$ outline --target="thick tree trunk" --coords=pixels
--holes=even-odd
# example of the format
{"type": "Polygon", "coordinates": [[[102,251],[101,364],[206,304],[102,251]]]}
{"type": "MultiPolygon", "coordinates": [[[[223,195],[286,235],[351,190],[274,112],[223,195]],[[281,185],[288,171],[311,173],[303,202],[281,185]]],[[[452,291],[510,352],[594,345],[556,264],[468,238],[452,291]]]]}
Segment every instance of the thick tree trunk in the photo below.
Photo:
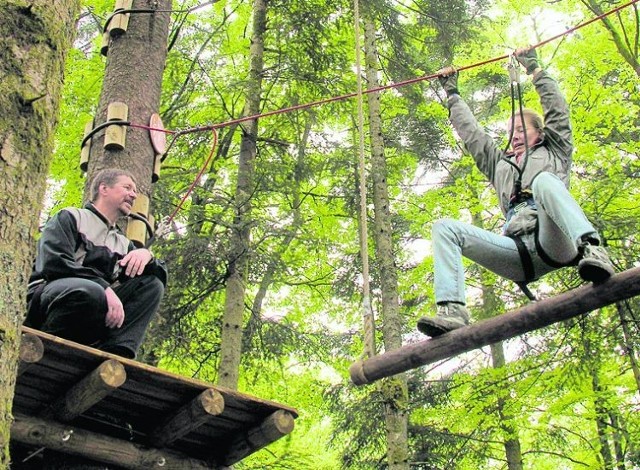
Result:
{"type": "MultiPolygon", "coordinates": [[[[104,80],[94,125],[97,126],[107,121],[107,111],[110,103],[119,102],[126,104],[128,108],[128,119],[132,124],[149,125],[151,115],[158,112],[160,100],[163,74],[167,52],[167,41],[170,19],[171,0],[134,0],[133,9],[154,11],[147,13],[131,13],[126,33],[110,38],[104,80]]],[[[122,168],[131,172],[136,178],[138,193],[150,198],[155,155],[150,139],[149,130],[127,126],[125,146],[124,150],[113,150],[103,149],[105,130],[98,131],[92,141],[87,177],[88,184],[97,171],[107,168],[122,168]]],[[[84,195],[88,195],[87,188],[84,195]]]]}
{"type": "MultiPolygon", "coordinates": [[[[149,125],[151,115],[158,112],[161,92],[163,74],[167,52],[167,42],[170,20],[171,0],[134,0],[132,8],[138,10],[152,10],[147,13],[131,13],[127,29],[122,35],[110,37],[104,80],[94,124],[94,128],[107,121],[107,111],[110,104],[116,102],[124,103],[128,110],[127,120],[134,124],[149,125]]],[[[132,127],[125,127],[126,136],[124,149],[104,149],[106,129],[97,132],[92,140],[85,190],[85,195],[88,200],[89,185],[95,172],[107,168],[121,168],[130,171],[135,177],[139,196],[146,196],[148,202],[151,198],[151,188],[155,154],[148,130],[132,127]]],[[[65,455],[48,452],[49,468],[104,469],[105,465],[78,457],[71,460],[65,455]]]]}
{"type": "MultiPolygon", "coordinates": [[[[374,219],[374,236],[377,268],[380,281],[382,304],[382,328],[385,350],[398,349],[402,344],[402,335],[403,321],[399,314],[397,269],[394,255],[390,206],[388,193],[387,168],[384,151],[380,105],[380,97],[378,93],[368,93],[367,97],[368,103],[371,152],[371,173],[373,181],[374,219]]],[[[404,470],[409,468],[408,455],[407,420],[408,395],[406,378],[403,373],[396,377],[388,379],[383,386],[387,443],[387,461],[389,470],[404,470]]],[[[368,89],[378,87],[377,70],[378,61],[375,39],[375,24],[371,19],[365,19],[365,56],[367,85],[368,89]]]]}
{"type": "Polygon", "coordinates": [[[26,289],[33,259],[35,246],[34,235],[38,226],[39,217],[53,145],[53,133],[56,125],[62,86],[65,55],[72,43],[75,30],[75,22],[80,6],[79,0],[8,0],[0,4],[0,159],[0,280],[0,468],[7,468],[9,464],[8,447],[20,336],[19,329],[25,315],[26,289]]]}
{"type": "MultiPolygon", "coordinates": [[[[251,197],[253,191],[257,133],[257,121],[246,121],[242,126],[243,132],[240,151],[235,201],[235,212],[234,227],[230,239],[229,263],[224,312],[222,322],[220,364],[218,374],[218,384],[233,389],[237,389],[242,348],[243,317],[245,304],[246,272],[249,262],[250,236],[251,197]]],[[[264,35],[266,28],[267,5],[266,0],[255,0],[253,6],[253,31],[250,49],[250,68],[246,91],[245,117],[259,113],[262,79],[264,44],[264,35]]]]}

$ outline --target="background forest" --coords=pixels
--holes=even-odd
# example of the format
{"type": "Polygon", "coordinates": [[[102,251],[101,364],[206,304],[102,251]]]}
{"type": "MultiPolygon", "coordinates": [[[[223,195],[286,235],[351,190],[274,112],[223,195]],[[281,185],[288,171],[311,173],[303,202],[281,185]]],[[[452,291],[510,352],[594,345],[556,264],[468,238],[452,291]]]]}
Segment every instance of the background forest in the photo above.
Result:
{"type": "MultiPolygon", "coordinates": [[[[242,123],[221,127],[215,148],[211,131],[178,137],[166,156],[151,202],[156,221],[172,214],[205,163],[204,174],[172,221],[170,232],[155,242],[153,252],[167,261],[171,274],[168,293],[144,344],[142,360],[177,373],[219,383],[221,333],[229,266],[242,257],[245,286],[238,390],[298,408],[295,432],[237,465],[236,469],[451,469],[640,469],[640,392],[638,299],[626,301],[518,338],[364,387],[349,385],[348,366],[363,355],[363,296],[358,149],[364,136],[371,305],[375,318],[377,351],[423,339],[415,329],[416,318],[434,311],[429,233],[433,222],[442,217],[458,218],[498,231],[501,221],[496,199],[449,127],[443,94],[436,80],[426,80],[364,96],[364,134],[358,132],[358,99],[350,98],[259,119],[247,210],[238,219],[237,192],[242,123]]],[[[428,75],[447,65],[470,66],[550,38],[624,2],[601,0],[388,0],[371,0],[360,6],[363,52],[357,58],[353,4],[342,0],[268,1],[258,109],[267,112],[357,91],[357,62],[361,63],[364,88],[392,84],[428,75]]],[[[636,4],[538,48],[541,64],[557,78],[570,104],[575,135],[572,192],[604,238],[618,270],[637,265],[640,179],[639,13],[636,4]]],[[[249,53],[254,3],[243,0],[204,2],[174,0],[160,112],[166,128],[176,130],[226,122],[243,116],[251,67],[249,53]]],[[[114,7],[113,0],[86,0],[74,48],[68,55],[64,93],[43,219],[63,207],[80,204],[85,182],[78,165],[84,124],[94,116],[106,61],[100,53],[101,28],[114,7]]],[[[511,105],[505,59],[461,71],[459,89],[483,125],[501,140],[511,105]]],[[[516,286],[468,264],[468,301],[476,320],[497,315],[527,302],[516,286]]],[[[546,298],[581,284],[574,269],[566,267],[531,286],[546,298]]],[[[537,97],[524,73],[525,106],[538,109],[537,97]]]]}

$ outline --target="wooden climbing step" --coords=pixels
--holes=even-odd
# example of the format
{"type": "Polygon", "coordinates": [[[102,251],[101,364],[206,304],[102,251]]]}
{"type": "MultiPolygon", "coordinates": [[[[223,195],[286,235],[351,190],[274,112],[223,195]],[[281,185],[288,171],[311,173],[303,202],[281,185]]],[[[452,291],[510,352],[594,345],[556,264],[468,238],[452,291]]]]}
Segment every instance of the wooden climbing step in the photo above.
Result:
{"type": "Polygon", "coordinates": [[[640,294],[640,266],[617,274],[598,286],[589,284],[558,295],[531,303],[512,311],[453,331],[438,337],[416,342],[352,364],[349,370],[352,382],[357,385],[367,384],[382,378],[400,373],[526,333],[591,311],[640,294]]]}
{"type": "MultiPolygon", "coordinates": [[[[20,361],[13,405],[15,420],[11,429],[11,441],[18,444],[26,458],[40,454],[47,449],[129,469],[224,469],[291,432],[298,414],[294,408],[193,379],[182,377],[160,369],[85,346],[23,326],[20,361]]],[[[20,468],[20,462],[14,460],[15,469],[20,468]]]]}

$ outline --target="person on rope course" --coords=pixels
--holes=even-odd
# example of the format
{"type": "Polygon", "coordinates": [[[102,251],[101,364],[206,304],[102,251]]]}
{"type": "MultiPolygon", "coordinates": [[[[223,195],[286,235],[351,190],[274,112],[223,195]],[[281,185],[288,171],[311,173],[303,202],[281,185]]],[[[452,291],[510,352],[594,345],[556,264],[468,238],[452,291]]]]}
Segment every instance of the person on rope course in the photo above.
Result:
{"type": "Polygon", "coordinates": [[[92,181],[90,191],[91,200],[82,209],[73,207],[62,209],[47,222],[39,239],[34,269],[30,278],[28,297],[28,313],[24,325],[128,358],[135,358],[149,323],[158,309],[167,282],[167,272],[164,262],[155,258],[147,248],[138,248],[121,232],[116,223],[119,218],[130,214],[137,195],[135,180],[129,172],[118,169],[107,169],[99,172],[92,181]]]}
{"type": "Polygon", "coordinates": [[[533,297],[526,287],[527,283],[563,266],[577,265],[580,278],[599,284],[615,273],[606,251],[600,244],[600,237],[568,190],[573,144],[568,105],[555,80],[540,67],[534,47],[515,50],[514,66],[522,65],[531,77],[544,112],[544,119],[534,111],[522,108],[516,113],[514,104],[508,127],[510,138],[505,150],[501,149],[481,127],[460,95],[457,86],[458,72],[451,66],[438,71],[438,79],[447,95],[450,121],[480,170],[488,179],[497,193],[501,209],[506,219],[502,234],[496,234],[456,220],[446,219],[437,221],[432,228],[432,238],[434,258],[434,283],[437,311],[435,316],[419,318],[417,329],[427,336],[435,337],[469,324],[470,316],[466,307],[463,256],[520,285],[528,296],[533,297]]]}

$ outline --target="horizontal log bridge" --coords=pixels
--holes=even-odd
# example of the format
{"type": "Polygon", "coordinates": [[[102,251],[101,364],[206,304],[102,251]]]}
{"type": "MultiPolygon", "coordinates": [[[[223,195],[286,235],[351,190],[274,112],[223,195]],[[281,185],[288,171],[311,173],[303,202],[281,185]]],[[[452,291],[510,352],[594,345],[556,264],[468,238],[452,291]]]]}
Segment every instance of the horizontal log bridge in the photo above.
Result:
{"type": "Polygon", "coordinates": [[[17,415],[15,420],[11,427],[11,438],[24,444],[47,448],[56,451],[77,456],[127,469],[195,470],[209,470],[217,468],[199,460],[188,457],[173,451],[146,448],[134,443],[94,433],[75,427],[51,421],[17,415]]]}
{"type": "Polygon", "coordinates": [[[210,417],[220,415],[224,410],[224,398],[221,393],[213,389],[207,389],[198,395],[197,397],[180,409],[161,426],[156,429],[150,437],[149,443],[155,447],[163,447],[171,443],[204,424],[210,417]]]}
{"type": "Polygon", "coordinates": [[[123,365],[114,359],[110,359],[103,362],[89,374],[77,383],[55,402],[41,413],[40,417],[44,419],[54,418],[63,422],[67,422],[72,420],[102,400],[125,382],[126,378],[126,373],[123,365]]]}
{"type": "Polygon", "coordinates": [[[634,268],[613,276],[604,283],[597,285],[590,284],[552,297],[528,304],[515,310],[448,333],[439,337],[410,344],[352,364],[349,370],[352,382],[356,385],[367,384],[379,379],[393,375],[520,335],[591,311],[640,294],[640,268],[634,268]]]}
{"type": "Polygon", "coordinates": [[[293,431],[294,425],[294,418],[289,412],[282,410],[278,410],[270,415],[259,425],[248,431],[245,435],[238,438],[229,446],[229,450],[223,463],[225,465],[230,466],[238,462],[250,454],[268,445],[293,431]]]}

